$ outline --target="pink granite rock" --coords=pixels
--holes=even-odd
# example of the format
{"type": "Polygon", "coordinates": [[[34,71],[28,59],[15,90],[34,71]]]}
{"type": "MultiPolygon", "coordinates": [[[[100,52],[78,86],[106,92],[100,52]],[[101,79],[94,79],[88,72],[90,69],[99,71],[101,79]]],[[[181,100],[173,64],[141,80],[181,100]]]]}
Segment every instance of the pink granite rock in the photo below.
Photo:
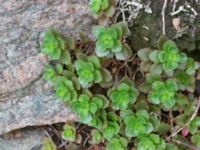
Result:
{"type": "Polygon", "coordinates": [[[18,1],[14,0],[0,0],[0,134],[2,134],[10,131],[28,126],[37,126],[57,123],[76,119],[76,117],[65,104],[55,98],[53,88],[42,79],[43,67],[48,61],[44,55],[40,53],[40,46],[44,32],[50,27],[52,27],[66,34],[70,34],[77,37],[80,30],[90,33],[92,22],[93,21],[88,9],[88,0],[82,0],[22,0],[18,1]]]}

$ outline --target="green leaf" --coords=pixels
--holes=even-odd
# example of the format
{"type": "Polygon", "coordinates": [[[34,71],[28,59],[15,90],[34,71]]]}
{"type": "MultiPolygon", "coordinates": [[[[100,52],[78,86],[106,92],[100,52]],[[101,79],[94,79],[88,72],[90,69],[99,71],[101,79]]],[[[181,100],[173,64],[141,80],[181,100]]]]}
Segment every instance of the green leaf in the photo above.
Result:
{"type": "Polygon", "coordinates": [[[125,60],[126,58],[126,57],[125,53],[121,51],[122,52],[116,52],[115,55],[118,60],[125,60]]]}
{"type": "Polygon", "coordinates": [[[103,78],[103,82],[106,82],[104,83],[111,81],[112,79],[112,77],[109,71],[105,69],[101,69],[101,73],[103,78]]]}
{"type": "Polygon", "coordinates": [[[127,22],[118,22],[117,25],[121,26],[122,32],[122,36],[129,36],[130,34],[130,30],[129,30],[127,22]]]}
{"type": "Polygon", "coordinates": [[[139,86],[139,90],[144,93],[148,93],[151,89],[151,84],[147,83],[143,83],[139,86]]]}
{"type": "Polygon", "coordinates": [[[84,54],[80,52],[79,51],[76,55],[76,58],[79,60],[83,61],[87,61],[88,60],[88,56],[87,56],[84,54]]]}
{"type": "Polygon", "coordinates": [[[176,91],[178,90],[178,86],[176,82],[173,80],[167,80],[167,84],[166,82],[168,90],[173,91],[171,92],[176,91]]]}
{"type": "Polygon", "coordinates": [[[52,60],[56,60],[60,59],[61,54],[61,50],[59,49],[56,50],[55,49],[51,56],[49,56],[49,59],[52,60]]]}
{"type": "Polygon", "coordinates": [[[196,144],[197,148],[199,148],[200,150],[200,134],[196,134],[194,135],[193,135],[191,139],[194,144],[196,144]]]}
{"type": "Polygon", "coordinates": [[[93,129],[91,132],[92,139],[90,141],[91,144],[96,144],[100,143],[102,139],[102,135],[101,134],[98,130],[93,129]]]}
{"type": "Polygon", "coordinates": [[[105,32],[105,27],[101,26],[93,26],[92,29],[92,33],[97,39],[98,37],[101,32],[105,32]]]}
{"type": "Polygon", "coordinates": [[[111,140],[114,135],[115,131],[116,130],[112,127],[109,127],[103,130],[103,135],[108,141],[111,140]]]}
{"type": "Polygon", "coordinates": [[[165,123],[161,122],[163,123],[160,123],[160,124],[156,130],[156,132],[161,133],[159,134],[164,134],[168,132],[169,130],[170,132],[170,128],[171,128],[169,124],[165,123]]]}
{"type": "Polygon", "coordinates": [[[167,143],[166,146],[166,150],[179,150],[177,146],[173,144],[169,143],[167,143]]]}
{"type": "Polygon", "coordinates": [[[98,0],[91,0],[89,4],[89,6],[93,13],[99,13],[99,12],[101,9],[101,5],[102,1],[98,0]]]}
{"type": "Polygon", "coordinates": [[[158,56],[160,52],[161,51],[155,50],[154,50],[149,54],[149,58],[152,62],[157,63],[159,62],[158,57],[158,56]]]}
{"type": "Polygon", "coordinates": [[[154,75],[161,75],[162,71],[162,65],[160,64],[153,64],[150,68],[150,73],[154,75]]]}
{"type": "Polygon", "coordinates": [[[94,82],[96,83],[100,83],[103,79],[102,75],[101,75],[100,71],[95,71],[94,74],[94,82]]]}
{"type": "Polygon", "coordinates": [[[198,130],[198,129],[200,126],[200,117],[195,117],[189,125],[188,128],[191,134],[195,134],[198,130]]]}
{"type": "Polygon", "coordinates": [[[138,140],[137,146],[138,150],[157,150],[157,149],[161,150],[165,150],[166,146],[166,145],[165,141],[158,136],[159,135],[153,134],[151,134],[149,135],[140,136],[139,138],[139,142],[138,140]]]}
{"type": "Polygon", "coordinates": [[[165,87],[165,84],[161,81],[156,81],[152,83],[152,88],[156,90],[161,88],[165,87]]]}
{"type": "Polygon", "coordinates": [[[134,106],[134,107],[137,111],[142,109],[149,110],[149,107],[147,101],[144,99],[142,98],[138,101],[137,101],[135,105],[134,106]]]}
{"type": "Polygon", "coordinates": [[[133,51],[129,45],[125,43],[122,44],[122,49],[126,56],[126,58],[128,58],[132,56],[133,51]]]}
{"type": "Polygon", "coordinates": [[[123,37],[122,36],[122,27],[121,26],[117,24],[113,24],[111,27],[116,29],[118,37],[119,38],[123,37]]]}
{"type": "Polygon", "coordinates": [[[68,65],[71,63],[71,57],[68,51],[63,51],[60,59],[63,64],[68,65]]]}
{"type": "Polygon", "coordinates": [[[145,110],[138,110],[136,114],[137,117],[141,117],[145,119],[145,120],[149,120],[149,115],[147,111],[145,110]]]}
{"type": "Polygon", "coordinates": [[[90,56],[87,58],[89,62],[92,62],[95,68],[99,69],[101,66],[100,62],[98,58],[99,57],[94,56],[90,56]]]}
{"type": "Polygon", "coordinates": [[[151,50],[147,48],[143,49],[142,49],[137,52],[138,57],[143,61],[149,61],[149,55],[151,52],[151,50]]]}
{"type": "Polygon", "coordinates": [[[63,68],[61,64],[57,64],[56,67],[57,72],[60,74],[62,74],[63,70],[63,68]]]}
{"type": "Polygon", "coordinates": [[[171,40],[168,40],[164,43],[163,48],[165,50],[170,50],[179,51],[179,50],[176,45],[176,43],[171,40]]]}
{"type": "Polygon", "coordinates": [[[120,41],[119,40],[115,40],[114,42],[115,44],[111,50],[114,54],[115,53],[122,51],[122,45],[120,41]]]}
{"type": "Polygon", "coordinates": [[[90,105],[90,112],[93,114],[95,114],[98,108],[96,103],[95,102],[91,102],[90,105]]]}
{"type": "Polygon", "coordinates": [[[127,150],[128,143],[127,139],[117,136],[113,138],[110,140],[110,141],[106,143],[106,150],[127,150]]]}
{"type": "Polygon", "coordinates": [[[141,71],[146,72],[150,72],[150,69],[152,65],[151,63],[147,61],[148,62],[143,61],[140,63],[140,67],[141,71]]]}
{"type": "Polygon", "coordinates": [[[67,46],[71,49],[75,49],[76,45],[75,39],[71,36],[67,36],[66,39],[67,46]]]}
{"type": "Polygon", "coordinates": [[[87,33],[82,31],[80,31],[80,38],[82,43],[85,43],[89,42],[89,38],[87,33]]]}
{"type": "Polygon", "coordinates": [[[149,136],[152,141],[156,144],[159,144],[160,142],[160,137],[158,135],[154,134],[150,134],[150,136],[149,136]]]}
{"type": "Polygon", "coordinates": [[[55,71],[53,67],[52,66],[48,64],[48,65],[45,66],[44,71],[43,77],[45,80],[49,80],[52,81],[55,76],[55,71]]]}
{"type": "Polygon", "coordinates": [[[104,9],[108,8],[109,4],[109,1],[107,0],[102,0],[102,8],[101,6],[102,10],[106,10],[104,9]]]}
{"type": "Polygon", "coordinates": [[[102,99],[103,95],[97,95],[92,98],[92,102],[96,103],[96,104],[98,108],[102,108],[103,106],[103,100],[102,99]]]}

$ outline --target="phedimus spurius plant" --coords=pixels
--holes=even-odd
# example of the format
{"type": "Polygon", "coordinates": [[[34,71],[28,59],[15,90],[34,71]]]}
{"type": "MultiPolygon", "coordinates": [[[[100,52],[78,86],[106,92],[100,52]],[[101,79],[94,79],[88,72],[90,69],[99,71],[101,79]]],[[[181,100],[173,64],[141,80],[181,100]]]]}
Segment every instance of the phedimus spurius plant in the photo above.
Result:
{"type": "MultiPolygon", "coordinates": [[[[50,29],[45,32],[41,47],[41,51],[49,57],[49,64],[45,65],[43,77],[54,89],[56,97],[69,107],[77,115],[78,119],[76,123],[66,123],[63,127],[61,136],[64,140],[78,144],[82,143],[84,147],[89,147],[94,149],[117,150],[127,150],[131,149],[144,150],[184,150],[190,148],[200,148],[200,121],[198,111],[200,104],[194,91],[195,91],[195,80],[200,77],[199,72],[199,63],[182,51],[178,47],[174,41],[167,39],[156,49],[152,50],[148,48],[142,49],[135,52],[128,46],[127,38],[131,33],[126,22],[113,23],[113,21],[109,21],[104,25],[99,24],[95,25],[91,28],[93,36],[91,39],[86,34],[80,33],[80,39],[76,39],[69,35],[65,36],[54,29],[50,29]]],[[[94,16],[99,20],[103,17],[106,21],[114,11],[116,4],[114,0],[90,0],[89,7],[94,16]]],[[[52,142],[46,142],[44,147],[52,147],[52,142]]]]}

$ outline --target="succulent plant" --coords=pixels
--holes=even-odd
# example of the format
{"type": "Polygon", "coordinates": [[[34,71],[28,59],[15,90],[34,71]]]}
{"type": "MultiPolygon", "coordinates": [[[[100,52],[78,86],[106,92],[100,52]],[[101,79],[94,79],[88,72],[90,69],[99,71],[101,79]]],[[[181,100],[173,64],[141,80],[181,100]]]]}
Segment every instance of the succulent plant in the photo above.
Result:
{"type": "Polygon", "coordinates": [[[67,78],[63,76],[56,76],[56,78],[54,80],[55,89],[56,93],[56,96],[66,102],[72,102],[76,100],[77,98],[77,92],[75,86],[73,82],[67,78]]]}
{"type": "Polygon", "coordinates": [[[118,122],[118,117],[115,113],[111,112],[110,111],[107,115],[107,122],[105,127],[102,132],[104,137],[106,138],[104,139],[110,140],[116,135],[118,134],[120,130],[120,126],[118,122]]]}
{"type": "Polygon", "coordinates": [[[99,22],[103,21],[106,22],[104,21],[110,18],[108,17],[112,17],[112,16],[115,12],[116,4],[117,4],[115,0],[90,0],[89,5],[90,11],[91,9],[92,14],[95,19],[98,19],[99,22]]]}
{"type": "Polygon", "coordinates": [[[68,53],[67,48],[74,48],[73,46],[74,41],[69,37],[65,37],[58,32],[53,29],[50,29],[46,32],[45,33],[41,49],[42,52],[47,55],[50,60],[60,60],[63,64],[67,65],[71,63],[71,58],[69,52],[68,53]]]}
{"type": "Polygon", "coordinates": [[[140,135],[147,134],[151,133],[153,130],[153,126],[151,122],[150,123],[150,118],[148,112],[145,110],[141,110],[137,111],[134,115],[134,113],[130,111],[125,110],[127,111],[122,112],[122,114],[121,115],[124,121],[125,125],[125,133],[127,137],[136,137],[140,135]]]}
{"type": "Polygon", "coordinates": [[[108,8],[109,6],[109,0],[90,0],[89,5],[90,8],[94,14],[98,14],[99,12],[108,8]]]}
{"type": "Polygon", "coordinates": [[[176,91],[178,90],[178,86],[176,82],[173,80],[167,80],[166,83],[165,83],[161,81],[156,81],[152,83],[152,90],[149,94],[148,96],[151,103],[152,102],[154,104],[161,104],[165,107],[164,108],[168,109],[174,106],[176,102],[175,97],[176,91]]]}
{"type": "Polygon", "coordinates": [[[78,114],[80,121],[81,122],[86,124],[90,124],[92,120],[93,116],[91,115],[94,115],[98,110],[99,109],[103,107],[104,103],[104,99],[102,98],[103,96],[102,97],[98,96],[89,97],[88,95],[84,94],[83,94],[79,96],[78,100],[72,103],[72,108],[74,112],[78,114]]]}
{"type": "Polygon", "coordinates": [[[79,59],[75,61],[75,68],[77,72],[78,75],[78,79],[80,83],[84,88],[88,88],[88,87],[92,86],[92,83],[99,83],[105,80],[109,81],[111,79],[110,76],[111,75],[107,75],[110,77],[106,77],[110,79],[104,79],[106,76],[105,77],[104,72],[109,72],[106,70],[101,68],[101,65],[99,60],[98,57],[94,56],[88,56],[88,57],[82,54],[79,54],[78,57],[79,59]]]}
{"type": "Polygon", "coordinates": [[[139,142],[137,144],[137,149],[140,150],[165,150],[166,146],[166,144],[164,140],[160,138],[157,134],[150,134],[148,135],[144,135],[139,137],[139,142]]]}
{"type": "Polygon", "coordinates": [[[111,57],[114,55],[115,55],[117,59],[123,60],[131,56],[132,53],[129,47],[128,46],[121,43],[122,37],[128,35],[129,33],[129,31],[126,23],[122,22],[121,23],[115,24],[110,27],[105,27],[99,26],[93,27],[93,33],[95,36],[97,40],[96,43],[96,48],[95,48],[97,56],[100,57],[105,57],[103,56],[111,57]]]}
{"type": "Polygon", "coordinates": [[[76,139],[76,130],[74,126],[69,124],[65,124],[63,127],[64,131],[63,129],[62,136],[62,138],[68,141],[74,142],[76,139]]]}
{"type": "Polygon", "coordinates": [[[56,66],[56,70],[58,74],[62,74],[63,70],[63,66],[61,64],[57,64],[56,66]]]}
{"type": "Polygon", "coordinates": [[[54,78],[56,74],[55,70],[54,69],[51,65],[50,66],[49,64],[45,66],[44,71],[43,77],[45,80],[52,81],[54,78]]]}
{"type": "Polygon", "coordinates": [[[127,139],[126,139],[122,137],[116,136],[117,137],[113,137],[110,142],[108,142],[106,146],[106,150],[127,150],[127,147],[128,143],[127,139]]]}
{"type": "Polygon", "coordinates": [[[186,64],[186,73],[189,75],[194,75],[195,71],[199,68],[199,63],[194,61],[194,59],[190,58],[188,58],[186,64]]]}
{"type": "Polygon", "coordinates": [[[106,109],[108,106],[108,100],[106,99],[104,99],[105,102],[103,108],[98,111],[93,117],[91,123],[90,121],[90,126],[94,127],[95,128],[100,130],[101,132],[103,128],[107,126],[107,116],[106,109]]]}
{"type": "MultiPolygon", "coordinates": [[[[99,148],[104,148],[107,150],[126,150],[130,148],[141,150],[178,150],[181,146],[166,142],[161,138],[173,134],[169,119],[163,119],[168,112],[171,115],[178,114],[174,118],[173,122],[174,126],[183,127],[182,134],[177,132],[176,138],[185,141],[188,134],[190,134],[187,142],[195,145],[200,149],[200,137],[199,133],[200,119],[198,115],[190,119],[198,107],[196,107],[198,88],[197,81],[199,77],[199,63],[180,51],[174,42],[163,37],[159,40],[158,45],[159,50],[143,49],[136,53],[141,60],[141,64],[135,57],[129,59],[132,55],[132,50],[126,43],[126,38],[130,33],[126,22],[121,22],[108,26],[96,26],[92,28],[95,39],[91,39],[84,33],[80,34],[80,40],[76,40],[70,36],[64,36],[60,33],[52,29],[49,30],[45,33],[42,45],[42,52],[48,56],[49,60],[54,60],[45,66],[43,77],[51,83],[54,87],[56,96],[68,104],[77,115],[79,122],[91,127],[86,128],[88,137],[84,142],[99,148]],[[93,49],[95,44],[95,54],[89,51],[88,47],[93,49]],[[140,93],[136,87],[135,82],[139,85],[140,93]],[[125,68],[125,73],[122,73],[121,66],[125,68]],[[141,72],[142,78],[137,79],[141,72]],[[111,76],[116,76],[115,81],[111,76]],[[118,78],[123,78],[119,81],[118,82],[118,78]],[[124,62],[118,60],[125,60],[124,62]],[[140,63],[139,67],[136,65],[140,63]]],[[[98,17],[98,23],[103,24],[109,20],[110,14],[113,14],[116,5],[115,0],[90,0],[89,5],[94,17],[98,17]]],[[[81,132],[76,132],[76,126],[68,123],[63,126],[62,138],[70,142],[82,143],[82,131],[86,129],[81,127],[81,132]]],[[[45,141],[43,148],[46,150],[52,150],[56,149],[56,145],[51,141],[45,141]]]]}
{"type": "Polygon", "coordinates": [[[187,59],[187,55],[184,53],[179,52],[179,50],[175,43],[173,41],[169,40],[167,40],[163,45],[163,46],[162,50],[157,50],[143,49],[141,50],[137,53],[140,59],[142,60],[141,65],[140,64],[142,70],[146,72],[150,72],[151,74],[155,74],[160,75],[163,71],[163,70],[168,74],[173,74],[173,71],[178,68],[182,68],[186,63],[187,59]]]}
{"type": "Polygon", "coordinates": [[[55,30],[49,30],[45,33],[44,38],[42,45],[42,52],[48,55],[48,57],[52,60],[56,60],[60,59],[61,53],[61,52],[64,48],[65,47],[65,43],[64,41],[58,34],[55,30]]]}
{"type": "Polygon", "coordinates": [[[163,46],[163,51],[159,52],[158,55],[158,59],[162,64],[164,71],[167,72],[173,71],[174,69],[178,68],[180,62],[181,63],[182,63],[186,61],[187,59],[187,57],[185,53],[180,53],[179,50],[174,42],[170,40],[169,40],[165,42],[163,46]]]}
{"type": "Polygon", "coordinates": [[[135,86],[134,82],[127,78],[125,78],[121,80],[117,86],[115,86],[108,91],[108,96],[111,100],[112,101],[112,105],[113,109],[119,110],[123,110],[125,109],[130,105],[128,104],[133,104],[136,100],[139,93],[135,86]]]}
{"type": "Polygon", "coordinates": [[[195,77],[191,75],[188,75],[185,71],[177,70],[175,73],[175,78],[177,81],[179,87],[182,91],[187,90],[193,92],[195,87],[195,77]]]}

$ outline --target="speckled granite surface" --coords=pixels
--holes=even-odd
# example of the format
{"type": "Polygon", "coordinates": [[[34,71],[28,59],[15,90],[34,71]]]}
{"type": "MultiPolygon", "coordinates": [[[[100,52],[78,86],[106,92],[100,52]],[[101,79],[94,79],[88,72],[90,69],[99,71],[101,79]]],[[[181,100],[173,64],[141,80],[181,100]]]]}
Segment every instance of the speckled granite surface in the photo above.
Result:
{"type": "Polygon", "coordinates": [[[42,78],[42,73],[44,65],[48,62],[45,56],[40,53],[40,44],[44,31],[51,27],[53,27],[64,33],[76,36],[81,29],[90,33],[92,21],[93,21],[88,9],[88,0],[19,0],[21,1],[13,0],[0,0],[0,134],[2,134],[10,131],[28,126],[33,126],[51,124],[76,119],[75,115],[60,101],[56,99],[53,93],[52,87],[45,82],[42,78]]]}

